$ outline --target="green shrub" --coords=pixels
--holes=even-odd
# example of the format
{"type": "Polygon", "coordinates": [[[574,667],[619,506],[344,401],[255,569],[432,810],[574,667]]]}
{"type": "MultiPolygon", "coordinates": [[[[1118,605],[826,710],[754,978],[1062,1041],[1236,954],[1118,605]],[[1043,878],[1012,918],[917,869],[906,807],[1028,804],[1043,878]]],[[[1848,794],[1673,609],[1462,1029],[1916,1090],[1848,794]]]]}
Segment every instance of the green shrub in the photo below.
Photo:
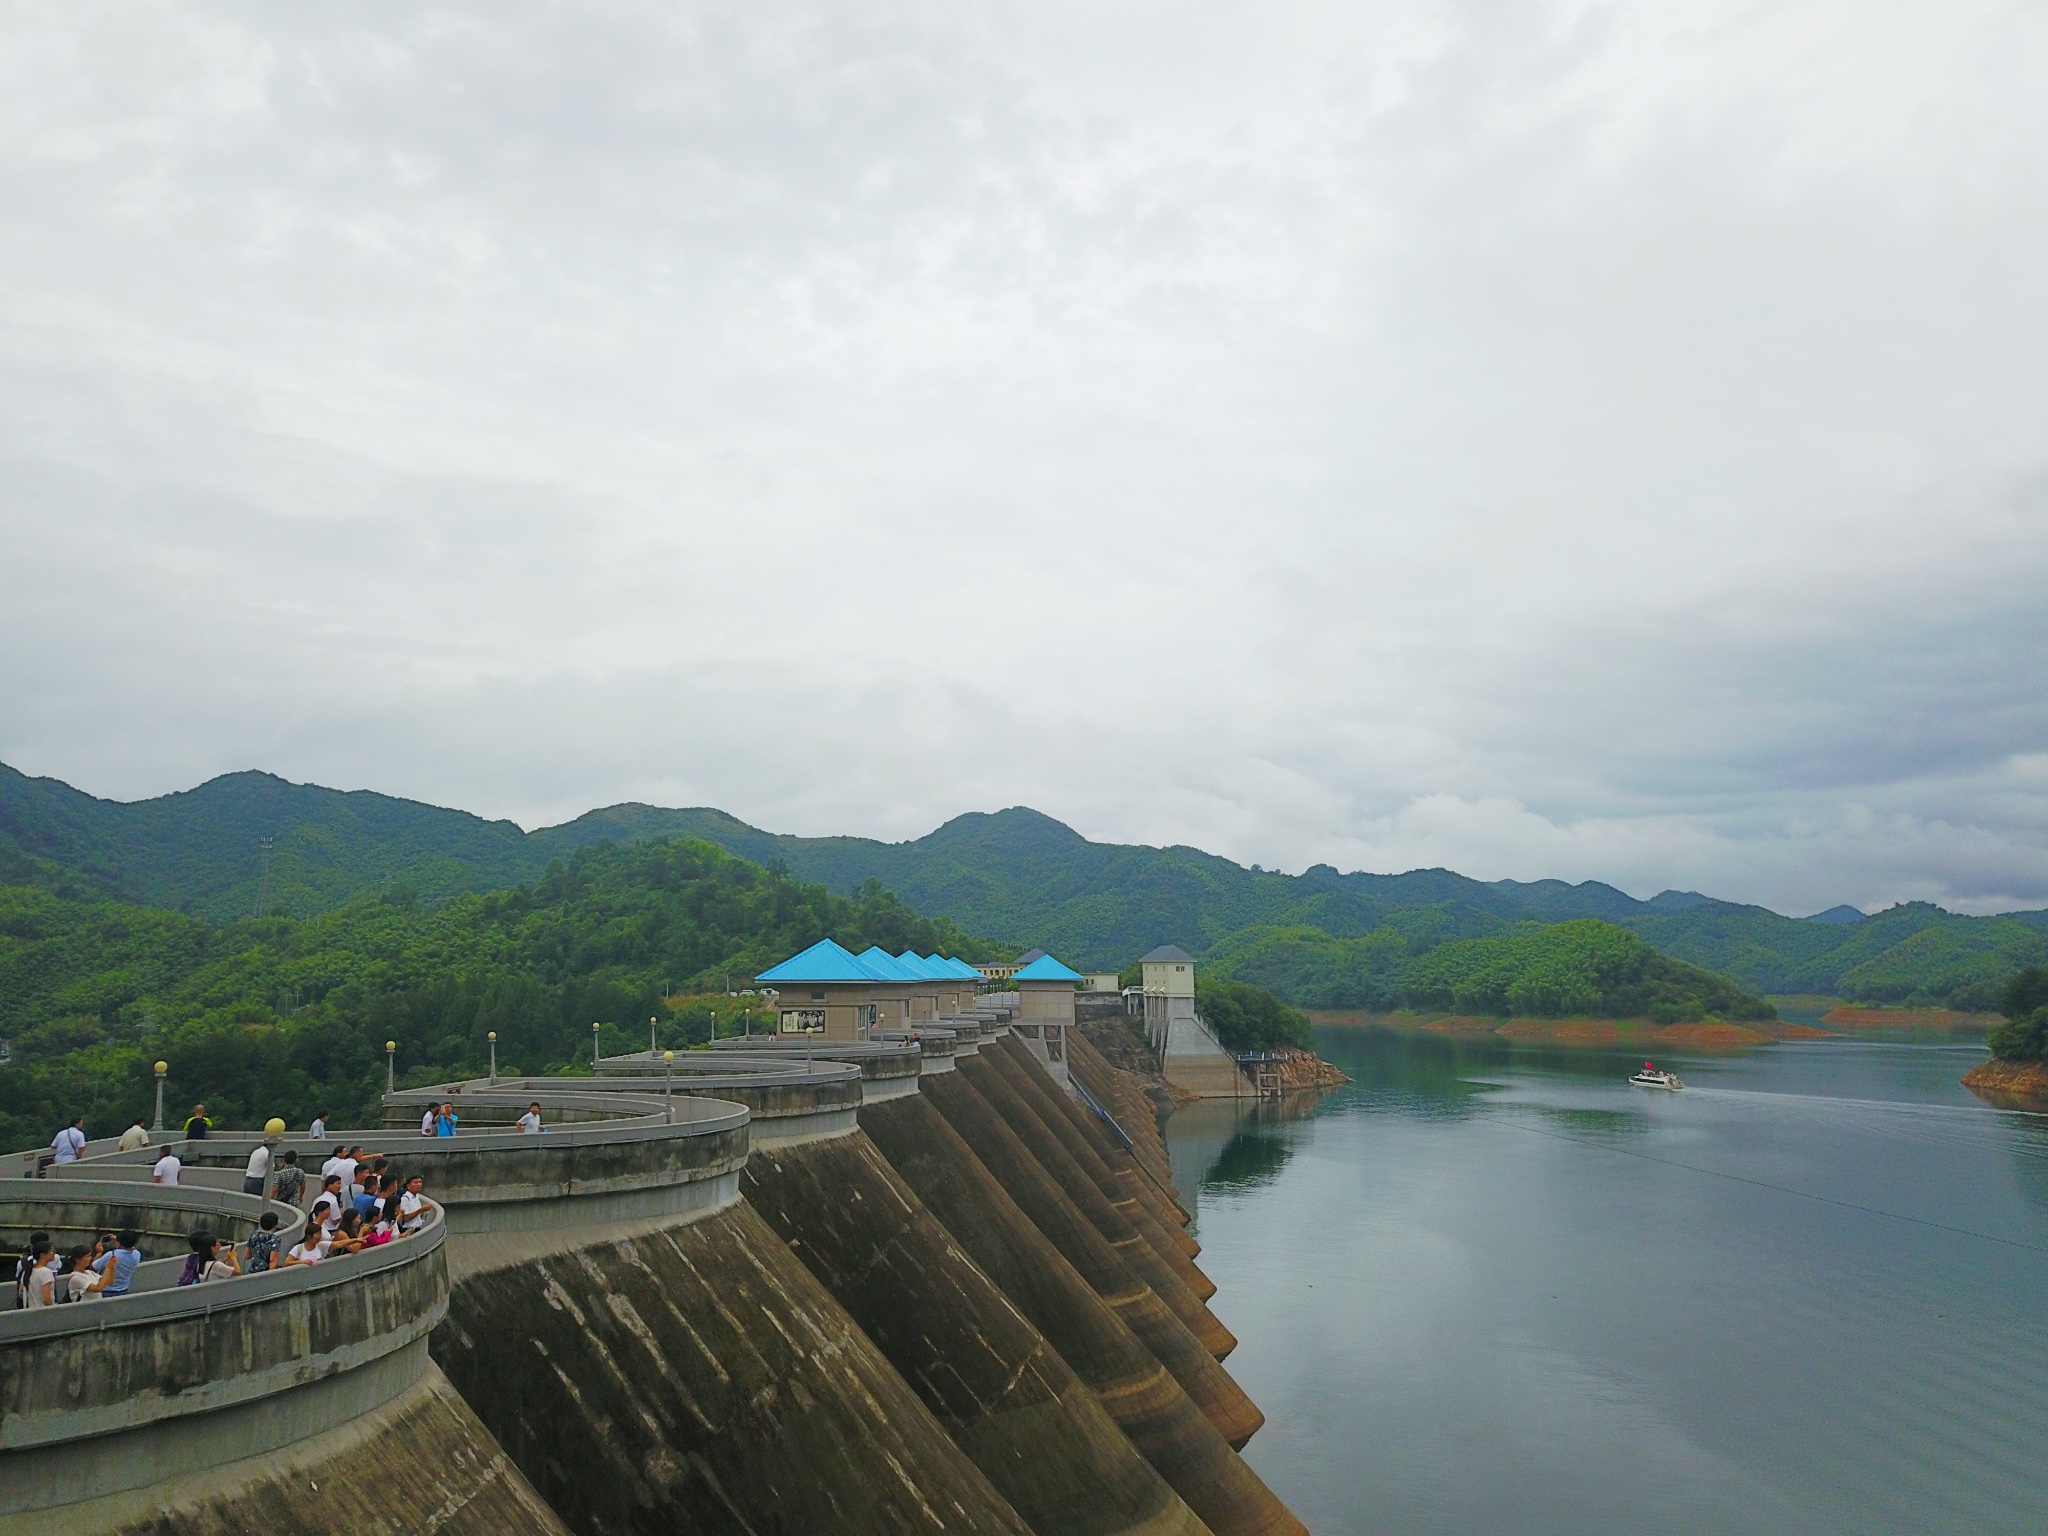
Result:
{"type": "Polygon", "coordinates": [[[2015,974],[2005,986],[2000,1004],[2006,1020],[1988,1032],[1987,1043],[1994,1058],[2013,1061],[2036,1061],[2048,1059],[2048,969],[2030,967],[2015,974]]]}
{"type": "Polygon", "coordinates": [[[1273,993],[1247,983],[1224,980],[1213,981],[1197,976],[1197,1002],[1200,1013],[1226,1049],[1236,1052],[1263,1050],[1284,1046],[1312,1049],[1312,1038],[1308,1016],[1282,1003],[1273,993]]]}

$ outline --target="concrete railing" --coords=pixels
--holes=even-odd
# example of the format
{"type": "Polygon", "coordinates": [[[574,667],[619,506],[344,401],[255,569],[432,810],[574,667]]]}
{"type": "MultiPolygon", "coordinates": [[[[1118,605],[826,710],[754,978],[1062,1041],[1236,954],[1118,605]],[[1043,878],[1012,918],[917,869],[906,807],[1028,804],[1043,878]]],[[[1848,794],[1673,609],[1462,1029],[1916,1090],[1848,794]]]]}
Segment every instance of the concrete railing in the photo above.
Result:
{"type": "Polygon", "coordinates": [[[279,1217],[280,1254],[296,1243],[306,1219],[299,1209],[238,1192],[184,1185],[164,1189],[140,1179],[93,1179],[67,1176],[59,1178],[0,1180],[0,1240],[16,1253],[33,1232],[48,1231],[61,1257],[69,1247],[91,1243],[99,1234],[133,1229],[139,1234],[143,1251],[172,1249],[173,1256],[143,1260],[130,1283],[134,1293],[174,1286],[188,1252],[190,1233],[203,1228],[226,1241],[245,1243],[267,1208],[279,1217]]]}
{"type": "Polygon", "coordinates": [[[386,1098],[387,1112],[416,1120],[428,1103],[449,1101],[502,1124],[537,1099],[552,1127],[539,1135],[496,1126],[437,1138],[384,1130],[375,1148],[407,1173],[421,1173],[430,1194],[448,1208],[455,1233],[540,1229],[570,1223],[643,1220],[722,1206],[737,1198],[737,1176],[748,1150],[750,1110],[743,1104],[705,1097],[610,1093],[590,1088],[591,1079],[552,1080],[402,1090],[386,1098]]]}
{"type": "MultiPolygon", "coordinates": [[[[140,1285],[134,1294],[0,1315],[0,1516],[20,1516],[157,1483],[301,1441],[386,1403],[416,1383],[427,1369],[426,1336],[446,1311],[444,1226],[432,1216],[417,1233],[360,1254],[194,1286],[140,1285]]],[[[0,1214],[9,1224],[42,1219],[59,1203],[71,1220],[93,1228],[144,1224],[152,1229],[251,1220],[262,1208],[260,1197],[115,1182],[0,1179],[0,1214]]]]}
{"type": "Polygon", "coordinates": [[[763,1050],[760,1039],[715,1042],[711,1055],[740,1054],[746,1046],[769,1062],[797,1054],[809,1061],[849,1064],[859,1069],[862,1104],[875,1104],[894,1097],[915,1093],[923,1055],[916,1041],[905,1036],[890,1039],[879,1035],[862,1041],[826,1041],[816,1036],[776,1037],[776,1042],[763,1050]]]}
{"type": "MultiPolygon", "coordinates": [[[[402,1127],[336,1131],[318,1141],[294,1134],[271,1140],[274,1170],[287,1150],[296,1151],[307,1178],[306,1203],[318,1192],[320,1168],[337,1144],[359,1145],[387,1158],[400,1177],[421,1176],[429,1197],[448,1210],[451,1229],[458,1232],[521,1230],[577,1222],[638,1219],[683,1213],[737,1199],[737,1174],[747,1154],[749,1109],[742,1104],[698,1096],[578,1092],[576,1078],[525,1082],[515,1090],[463,1087],[403,1091],[391,1097],[392,1113],[416,1121],[427,1102],[453,1098],[495,1124],[449,1137],[422,1137],[402,1127]],[[556,1124],[544,1137],[524,1135],[511,1123],[534,1098],[556,1124]]],[[[180,1187],[239,1189],[247,1158],[266,1137],[216,1131],[203,1140],[165,1143],[184,1160],[180,1187]]],[[[41,1183],[107,1178],[146,1184],[164,1144],[144,1150],[108,1154],[50,1168],[41,1183]]]]}
{"type": "Polygon", "coordinates": [[[919,1051],[919,1077],[954,1071],[954,1058],[959,1046],[959,1035],[957,1031],[932,1021],[910,1023],[900,1028],[876,1032],[874,1038],[882,1042],[915,1044],[919,1051]]]}
{"type": "MultiPolygon", "coordinates": [[[[616,1104],[629,1094],[639,1101],[686,1103],[697,1095],[744,1106],[749,1114],[749,1145],[764,1146],[821,1139],[853,1131],[863,1093],[859,1069],[836,1061],[813,1061],[772,1053],[681,1052],[673,1063],[644,1052],[602,1059],[600,1076],[572,1079],[576,1092],[591,1096],[595,1102],[616,1104]]],[[[494,1098],[510,1106],[515,1117],[531,1100],[563,1088],[564,1079],[480,1079],[397,1097],[408,1102],[430,1103],[437,1094],[462,1106],[494,1098]]]]}

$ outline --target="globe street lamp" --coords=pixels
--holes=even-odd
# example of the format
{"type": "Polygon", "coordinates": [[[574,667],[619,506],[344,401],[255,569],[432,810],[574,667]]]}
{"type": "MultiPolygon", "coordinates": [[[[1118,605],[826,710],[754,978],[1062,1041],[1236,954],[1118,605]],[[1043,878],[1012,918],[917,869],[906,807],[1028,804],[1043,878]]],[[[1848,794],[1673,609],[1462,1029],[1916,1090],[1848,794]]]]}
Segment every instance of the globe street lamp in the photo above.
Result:
{"type": "Polygon", "coordinates": [[[498,1074],[497,1069],[496,1052],[497,1032],[489,1031],[487,1037],[489,1043],[490,1061],[490,1081],[495,1084],[498,1074]]]}
{"type": "Polygon", "coordinates": [[[674,1118],[673,1097],[673,1064],[676,1054],[671,1050],[663,1053],[663,1059],[666,1065],[665,1095],[667,1120],[672,1123],[674,1118]]]}
{"type": "Polygon", "coordinates": [[[655,1056],[658,1048],[657,1029],[657,1016],[650,1016],[650,1057],[655,1056]]]}
{"type": "Polygon", "coordinates": [[[159,1060],[154,1065],[156,1081],[156,1097],[153,1130],[159,1132],[164,1131],[164,1087],[168,1069],[167,1061],[159,1060]]]}
{"type": "Polygon", "coordinates": [[[599,1033],[601,1026],[598,1021],[593,1021],[592,1027],[593,1033],[593,1067],[595,1072],[600,1066],[601,1060],[599,1052],[599,1033]]]}
{"type": "Polygon", "coordinates": [[[387,1053],[387,1095],[395,1091],[395,1040],[386,1040],[385,1045],[387,1053]]]}

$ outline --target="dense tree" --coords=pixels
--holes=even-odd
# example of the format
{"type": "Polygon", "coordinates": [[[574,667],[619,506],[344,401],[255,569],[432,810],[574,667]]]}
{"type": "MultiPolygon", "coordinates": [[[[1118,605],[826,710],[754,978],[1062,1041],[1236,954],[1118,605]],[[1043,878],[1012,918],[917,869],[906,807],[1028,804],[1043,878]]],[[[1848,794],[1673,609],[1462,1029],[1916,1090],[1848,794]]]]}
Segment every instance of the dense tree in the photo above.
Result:
{"type": "Polygon", "coordinates": [[[1628,931],[1596,919],[1579,919],[1505,937],[1460,941],[1441,945],[1408,965],[1401,985],[1410,1004],[1495,1016],[1648,1018],[1667,1023],[1713,1018],[1732,1020],[1767,1019],[1776,1016],[1768,1002],[1725,979],[1659,953],[1628,931]]]}
{"type": "Polygon", "coordinates": [[[2017,972],[2004,987],[2001,1005],[2005,1020],[1990,1031],[1987,1042],[1993,1055],[2004,1060],[2033,1061],[2048,1059],[2048,969],[2032,967],[2017,972]]]}
{"type": "Polygon", "coordinates": [[[1198,976],[1197,1001],[1202,1017],[1227,1049],[1238,1052],[1264,1050],[1282,1046],[1313,1048],[1308,1016],[1284,1004],[1269,991],[1246,983],[1198,976]]]}
{"type": "Polygon", "coordinates": [[[670,1009],[666,994],[745,988],[758,970],[828,935],[858,951],[871,943],[984,958],[991,952],[944,921],[922,918],[873,881],[848,898],[737,859],[704,842],[653,841],[585,847],[527,886],[426,906],[401,886],[310,920],[272,918],[223,924],[111,902],[73,900],[45,887],[0,887],[0,1036],[10,1040],[13,1061],[0,1073],[0,1149],[43,1143],[62,1119],[83,1112],[94,1135],[112,1132],[151,1103],[154,1059],[170,1062],[173,1106],[203,1097],[222,1125],[253,1125],[276,1113],[297,1124],[322,1108],[356,1124],[373,1115],[385,1075],[384,1040],[396,1040],[399,1077],[420,1083],[481,1068],[496,1030],[500,1065],[537,1073],[574,1068],[589,1053],[593,1020],[607,1052],[644,1044],[650,1016],[669,1046],[700,1044],[711,1034],[710,1008],[670,1009]]]}

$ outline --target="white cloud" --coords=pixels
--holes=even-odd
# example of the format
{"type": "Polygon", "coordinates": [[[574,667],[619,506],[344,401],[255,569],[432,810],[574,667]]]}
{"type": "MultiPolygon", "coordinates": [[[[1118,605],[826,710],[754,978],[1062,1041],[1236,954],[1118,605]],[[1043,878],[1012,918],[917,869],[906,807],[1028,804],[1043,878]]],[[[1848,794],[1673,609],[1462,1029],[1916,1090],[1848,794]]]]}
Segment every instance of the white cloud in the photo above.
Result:
{"type": "Polygon", "coordinates": [[[1025,801],[1105,838],[1184,840],[1271,865],[1445,863],[1475,873],[1701,887],[1797,909],[1925,894],[1971,908],[2048,900],[2043,674],[2048,531],[2048,313],[2038,302],[2048,20],[2023,5],[1410,4],[1371,7],[530,5],[301,13],[260,6],[15,6],[0,49],[0,758],[107,794],[148,795],[246,765],[544,821],[620,797],[715,803],[777,829],[914,835],[954,812],[1025,801]]]}

